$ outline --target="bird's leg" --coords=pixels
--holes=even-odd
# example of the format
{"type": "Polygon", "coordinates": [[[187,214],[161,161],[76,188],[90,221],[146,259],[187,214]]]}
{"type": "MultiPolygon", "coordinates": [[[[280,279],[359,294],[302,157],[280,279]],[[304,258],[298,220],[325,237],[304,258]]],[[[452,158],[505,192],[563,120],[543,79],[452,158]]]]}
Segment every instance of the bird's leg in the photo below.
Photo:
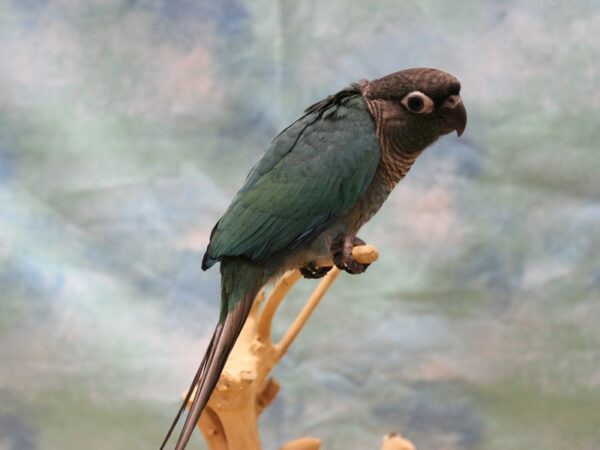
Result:
{"type": "Polygon", "coordinates": [[[299,269],[304,278],[311,279],[316,279],[324,277],[332,268],[332,266],[328,266],[318,267],[316,266],[315,262],[311,262],[304,266],[299,269]]]}
{"type": "Polygon", "coordinates": [[[334,239],[331,246],[331,250],[334,264],[341,270],[343,270],[351,274],[359,274],[364,272],[370,264],[362,264],[354,260],[352,255],[352,251],[355,246],[365,245],[365,242],[361,239],[353,235],[340,235],[334,239]]]}

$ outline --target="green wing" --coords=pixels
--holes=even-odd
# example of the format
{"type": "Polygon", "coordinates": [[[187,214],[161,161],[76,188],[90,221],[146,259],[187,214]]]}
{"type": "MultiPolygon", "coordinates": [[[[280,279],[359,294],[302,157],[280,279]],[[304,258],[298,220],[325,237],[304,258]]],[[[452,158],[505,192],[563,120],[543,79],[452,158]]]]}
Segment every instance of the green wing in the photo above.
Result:
{"type": "Polygon", "coordinates": [[[378,164],[381,152],[375,132],[375,125],[364,101],[355,91],[345,90],[309,108],[304,116],[282,132],[250,173],[244,185],[214,229],[203,262],[204,270],[224,256],[242,256],[252,260],[260,261],[281,250],[299,246],[307,242],[334,220],[348,212],[371,182],[378,164]]]}

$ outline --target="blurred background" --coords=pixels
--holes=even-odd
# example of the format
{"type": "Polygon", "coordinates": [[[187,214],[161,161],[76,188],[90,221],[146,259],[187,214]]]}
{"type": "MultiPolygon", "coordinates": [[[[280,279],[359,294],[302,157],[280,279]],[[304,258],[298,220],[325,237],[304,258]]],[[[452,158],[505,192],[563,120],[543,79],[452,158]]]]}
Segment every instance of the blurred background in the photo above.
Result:
{"type": "MultiPolygon", "coordinates": [[[[434,66],[459,77],[470,119],[464,138],[444,137],[421,157],[376,218],[363,229],[361,237],[380,248],[383,257],[364,276],[342,276],[274,375],[283,383],[279,397],[261,420],[265,449],[275,449],[287,440],[309,435],[323,438],[323,450],[376,450],[384,433],[398,430],[422,450],[600,449],[600,259],[600,89],[600,3],[596,1],[394,1],[138,0],[0,0],[0,449],[157,449],[201,357],[218,315],[219,270],[200,271],[201,258],[211,229],[248,172],[277,132],[300,115],[303,108],[352,82],[415,66],[434,66]]],[[[275,327],[281,334],[316,282],[303,280],[286,303],[275,327]]],[[[197,435],[189,448],[205,448],[197,435]]]]}

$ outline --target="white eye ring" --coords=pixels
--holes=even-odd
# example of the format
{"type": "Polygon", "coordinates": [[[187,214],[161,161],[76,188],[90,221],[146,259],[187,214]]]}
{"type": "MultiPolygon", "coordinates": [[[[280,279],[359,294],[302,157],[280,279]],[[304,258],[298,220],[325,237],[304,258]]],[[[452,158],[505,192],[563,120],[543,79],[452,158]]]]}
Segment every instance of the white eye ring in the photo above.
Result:
{"type": "Polygon", "coordinates": [[[426,95],[419,91],[413,91],[408,94],[403,98],[401,102],[408,111],[419,114],[423,114],[432,112],[434,107],[434,103],[432,99],[426,95]]]}

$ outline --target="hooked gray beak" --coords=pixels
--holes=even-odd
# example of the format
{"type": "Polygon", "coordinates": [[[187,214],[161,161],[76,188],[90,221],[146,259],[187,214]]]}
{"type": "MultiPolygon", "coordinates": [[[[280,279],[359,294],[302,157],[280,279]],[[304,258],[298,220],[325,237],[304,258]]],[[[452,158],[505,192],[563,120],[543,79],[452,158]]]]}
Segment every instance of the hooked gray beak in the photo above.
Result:
{"type": "Polygon", "coordinates": [[[448,132],[455,131],[459,137],[462,135],[466,127],[467,121],[467,113],[461,98],[460,95],[450,95],[444,102],[437,112],[438,115],[449,128],[448,132]]]}

